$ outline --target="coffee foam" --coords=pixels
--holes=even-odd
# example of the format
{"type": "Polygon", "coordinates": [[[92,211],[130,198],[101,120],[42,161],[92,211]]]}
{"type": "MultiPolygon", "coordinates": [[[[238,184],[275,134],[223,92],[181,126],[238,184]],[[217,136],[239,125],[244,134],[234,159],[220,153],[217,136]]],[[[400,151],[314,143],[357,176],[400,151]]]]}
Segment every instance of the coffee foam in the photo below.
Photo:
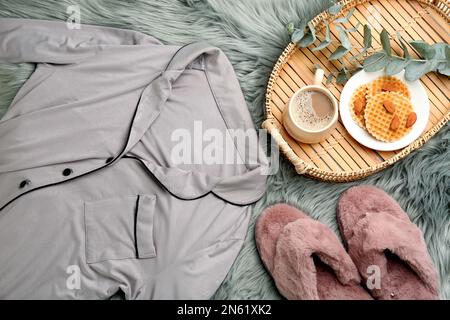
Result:
{"type": "Polygon", "coordinates": [[[332,119],[333,115],[332,113],[326,115],[321,117],[316,114],[312,104],[312,97],[313,93],[318,94],[323,94],[319,92],[307,91],[303,91],[295,97],[293,108],[293,119],[300,127],[308,130],[315,131],[322,129],[328,125],[332,119]]]}

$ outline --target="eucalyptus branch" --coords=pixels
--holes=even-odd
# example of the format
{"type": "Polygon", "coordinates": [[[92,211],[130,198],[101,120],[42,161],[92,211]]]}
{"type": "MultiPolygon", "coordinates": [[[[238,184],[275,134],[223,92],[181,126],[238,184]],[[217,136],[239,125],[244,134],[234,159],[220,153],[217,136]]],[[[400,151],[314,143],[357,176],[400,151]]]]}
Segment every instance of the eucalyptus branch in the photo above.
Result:
{"type": "MultiPolygon", "coordinates": [[[[369,25],[364,25],[363,47],[353,47],[349,37],[349,33],[358,31],[361,24],[359,23],[354,27],[346,29],[344,25],[351,17],[355,9],[351,8],[344,16],[335,19],[331,22],[338,32],[338,40],[331,39],[330,22],[324,21],[325,33],[324,38],[318,39],[314,26],[310,23],[301,22],[297,27],[292,23],[288,24],[288,29],[292,41],[297,43],[299,47],[309,47],[319,40],[319,44],[310,50],[319,51],[323,50],[332,44],[337,44],[336,48],[327,59],[341,61],[341,68],[336,75],[331,72],[326,81],[330,83],[335,76],[337,83],[345,83],[352,73],[363,69],[368,72],[384,70],[387,75],[393,75],[405,70],[405,78],[410,81],[416,80],[425,74],[431,71],[450,76],[450,44],[440,43],[430,45],[422,41],[414,41],[407,43],[397,31],[397,39],[403,51],[403,56],[394,55],[390,43],[391,37],[384,28],[380,35],[381,47],[372,46],[372,31],[369,25]],[[350,69],[343,64],[341,59],[351,52],[352,48],[361,51],[357,54],[352,56],[347,60],[356,67],[350,69]],[[407,47],[412,46],[421,58],[412,58],[407,47]],[[362,66],[360,60],[364,59],[362,66]]],[[[332,16],[342,15],[342,5],[335,3],[328,9],[328,13],[332,16]]]]}
{"type": "MultiPolygon", "coordinates": [[[[392,55],[392,57],[399,59],[403,61],[421,62],[426,62],[430,60],[424,59],[415,59],[411,58],[407,59],[403,57],[395,55],[392,55]]],[[[433,59],[438,63],[447,62],[447,60],[445,59],[433,59]]]]}

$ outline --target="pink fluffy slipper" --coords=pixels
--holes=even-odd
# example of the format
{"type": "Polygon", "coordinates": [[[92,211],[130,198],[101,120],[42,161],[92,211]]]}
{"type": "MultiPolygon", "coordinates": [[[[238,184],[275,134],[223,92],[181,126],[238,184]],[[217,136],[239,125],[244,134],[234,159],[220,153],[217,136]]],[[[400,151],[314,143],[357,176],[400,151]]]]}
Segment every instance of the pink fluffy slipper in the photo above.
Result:
{"type": "Polygon", "coordinates": [[[372,299],[360,284],[360,277],[355,266],[334,233],[323,224],[310,218],[296,208],[283,204],[278,204],[266,209],[258,219],[255,232],[256,242],[261,257],[266,267],[273,277],[276,285],[282,295],[289,299],[333,300],[338,299],[372,299]]]}
{"type": "Polygon", "coordinates": [[[394,199],[378,188],[370,186],[359,186],[348,189],[340,198],[338,205],[338,220],[342,235],[348,247],[348,251],[372,295],[378,299],[437,299],[437,273],[428,254],[426,245],[421,231],[415,226],[394,199]]]}

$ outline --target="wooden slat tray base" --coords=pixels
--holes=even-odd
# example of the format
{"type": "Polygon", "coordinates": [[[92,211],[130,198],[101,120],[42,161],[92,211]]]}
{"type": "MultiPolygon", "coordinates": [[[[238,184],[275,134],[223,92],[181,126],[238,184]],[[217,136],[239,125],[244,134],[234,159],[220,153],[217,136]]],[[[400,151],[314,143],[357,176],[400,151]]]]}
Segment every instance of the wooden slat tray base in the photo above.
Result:
{"type": "MultiPolygon", "coordinates": [[[[427,128],[421,137],[404,149],[388,152],[375,151],[361,145],[348,134],[341,121],[325,141],[315,144],[305,144],[297,142],[285,131],[282,122],[282,113],[293,93],[303,86],[312,84],[316,65],[320,65],[324,69],[326,75],[337,71],[340,66],[338,61],[329,62],[327,59],[337,46],[334,42],[325,50],[314,52],[309,48],[301,49],[291,42],[284,51],[274,68],[269,81],[266,97],[267,120],[262,125],[270,132],[282,151],[294,165],[298,173],[326,181],[342,182],[360,179],[381,170],[394,163],[421,146],[444,126],[450,119],[450,78],[434,73],[429,73],[421,79],[430,99],[430,116],[427,128]]],[[[399,31],[406,40],[424,40],[429,43],[445,42],[449,43],[450,0],[433,1],[417,0],[413,1],[401,0],[376,0],[372,1],[356,0],[346,0],[341,2],[343,6],[342,12],[336,18],[345,14],[351,7],[357,7],[346,27],[356,27],[358,22],[371,25],[373,34],[373,51],[382,47],[379,41],[379,33],[384,27],[393,37],[399,31]]],[[[353,49],[349,55],[345,57],[344,63],[348,64],[350,55],[356,55],[363,44],[362,27],[356,32],[350,33],[353,49]]],[[[330,18],[327,13],[323,13],[312,20],[320,35],[324,30],[324,21],[330,18]]],[[[332,84],[327,86],[338,100],[342,89],[341,85],[332,84]]],[[[391,41],[392,49],[401,56],[402,50],[396,42],[391,41]]],[[[337,30],[332,26],[331,31],[332,39],[337,40],[337,30]]],[[[410,53],[415,51],[410,47],[410,53]]]]}

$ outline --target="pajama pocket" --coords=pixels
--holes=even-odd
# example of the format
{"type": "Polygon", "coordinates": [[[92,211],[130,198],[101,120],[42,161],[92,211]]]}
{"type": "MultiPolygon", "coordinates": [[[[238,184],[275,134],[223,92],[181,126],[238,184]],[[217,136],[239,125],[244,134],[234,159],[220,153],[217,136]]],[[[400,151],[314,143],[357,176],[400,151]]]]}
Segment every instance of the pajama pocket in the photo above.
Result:
{"type": "Polygon", "coordinates": [[[84,213],[86,236],[86,257],[87,263],[95,263],[109,260],[128,259],[141,259],[152,258],[156,256],[153,237],[153,224],[156,196],[152,195],[140,195],[136,196],[119,197],[87,202],[84,203],[84,213]]]}

